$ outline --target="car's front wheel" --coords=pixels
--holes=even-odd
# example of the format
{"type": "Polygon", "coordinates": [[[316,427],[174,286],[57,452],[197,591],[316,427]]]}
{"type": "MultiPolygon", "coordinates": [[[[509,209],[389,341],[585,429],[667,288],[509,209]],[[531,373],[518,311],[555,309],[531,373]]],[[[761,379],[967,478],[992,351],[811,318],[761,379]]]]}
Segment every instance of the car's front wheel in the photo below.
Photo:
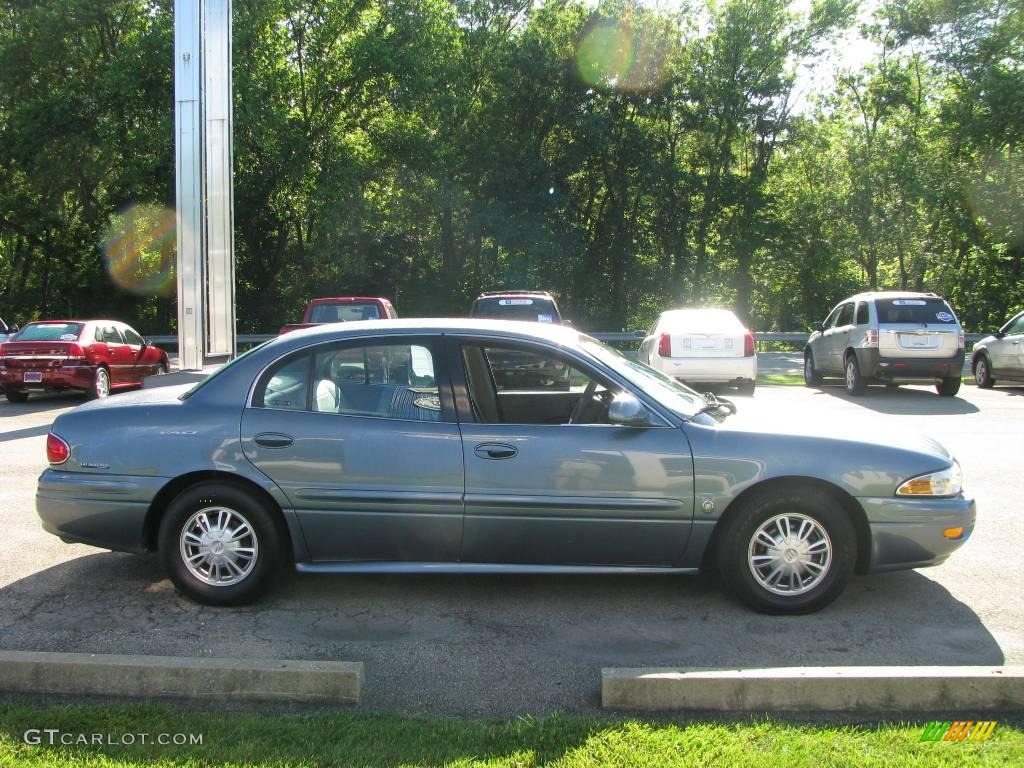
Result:
{"type": "Polygon", "coordinates": [[[718,546],[718,561],[723,583],[743,602],[759,612],[777,614],[798,614],[814,612],[828,605],[842,593],[853,573],[856,559],[856,537],[851,521],[843,509],[831,496],[817,489],[792,489],[760,495],[748,500],[726,522],[718,546]]]}
{"type": "Polygon", "coordinates": [[[804,377],[805,385],[809,387],[817,387],[821,385],[822,381],[822,376],[816,369],[814,364],[813,355],[810,351],[805,352],[804,367],[804,377]]]}
{"type": "Polygon", "coordinates": [[[992,377],[990,365],[988,359],[985,355],[980,355],[976,360],[974,373],[976,383],[979,388],[991,388],[995,382],[994,378],[992,377]]]}
{"type": "Polygon", "coordinates": [[[204,483],[185,490],[170,503],[162,521],[159,534],[159,551],[168,575],[179,591],[198,602],[214,605],[237,605],[250,602],[260,596],[269,586],[281,562],[282,537],[269,504],[252,493],[229,483],[204,483]]]}

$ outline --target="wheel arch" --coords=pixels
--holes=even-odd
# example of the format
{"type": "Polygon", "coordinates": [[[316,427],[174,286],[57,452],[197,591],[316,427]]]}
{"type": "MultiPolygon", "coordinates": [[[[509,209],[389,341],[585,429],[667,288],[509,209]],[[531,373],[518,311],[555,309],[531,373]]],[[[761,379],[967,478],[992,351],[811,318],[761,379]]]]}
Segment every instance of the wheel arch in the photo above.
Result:
{"type": "Polygon", "coordinates": [[[173,479],[161,488],[151,503],[147,511],[143,526],[143,544],[148,551],[157,551],[160,525],[168,506],[174,498],[187,489],[200,483],[213,481],[228,483],[253,494],[264,500],[272,511],[279,527],[279,533],[282,537],[284,555],[289,558],[294,558],[294,545],[289,527],[279,504],[266,490],[251,480],[235,474],[214,470],[203,470],[187,473],[173,479]]]}
{"type": "Polygon", "coordinates": [[[972,349],[971,360],[971,368],[972,372],[976,371],[978,360],[983,357],[988,361],[989,371],[991,374],[991,361],[988,355],[988,351],[986,347],[972,349]]]}
{"type": "Polygon", "coordinates": [[[763,480],[745,489],[731,501],[718,519],[704,552],[701,565],[702,571],[711,572],[716,565],[718,543],[728,520],[734,516],[752,499],[762,494],[778,493],[784,490],[803,489],[812,489],[826,493],[842,508],[852,523],[856,538],[856,573],[865,573],[869,568],[871,551],[871,534],[866,515],[858,502],[846,491],[833,483],[817,478],[802,476],[781,476],[763,480]]]}

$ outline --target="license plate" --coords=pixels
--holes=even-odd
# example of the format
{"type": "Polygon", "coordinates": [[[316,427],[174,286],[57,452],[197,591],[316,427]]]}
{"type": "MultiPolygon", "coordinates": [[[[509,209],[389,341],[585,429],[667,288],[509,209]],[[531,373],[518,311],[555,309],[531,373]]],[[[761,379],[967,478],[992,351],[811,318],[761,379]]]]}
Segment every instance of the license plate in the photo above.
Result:
{"type": "Polygon", "coordinates": [[[938,347],[938,338],[934,336],[904,335],[902,339],[903,346],[907,348],[920,349],[930,349],[938,347]]]}
{"type": "Polygon", "coordinates": [[[23,375],[23,383],[42,383],[42,372],[25,372],[23,375]]]}
{"type": "Polygon", "coordinates": [[[720,349],[720,342],[716,340],[694,340],[694,349],[700,351],[714,351],[720,349]]]}

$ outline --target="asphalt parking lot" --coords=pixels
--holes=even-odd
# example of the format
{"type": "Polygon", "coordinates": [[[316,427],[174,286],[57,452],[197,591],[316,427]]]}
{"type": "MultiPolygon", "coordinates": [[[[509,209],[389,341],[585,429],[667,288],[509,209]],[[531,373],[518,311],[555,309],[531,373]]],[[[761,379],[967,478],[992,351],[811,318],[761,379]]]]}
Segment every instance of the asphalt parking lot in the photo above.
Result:
{"type": "Polygon", "coordinates": [[[292,576],[259,605],[234,609],[203,608],[175,595],[154,557],[137,557],[63,543],[40,530],[33,506],[35,479],[44,466],[44,437],[53,418],[83,401],[78,397],[44,396],[19,406],[0,401],[0,526],[0,649],[362,661],[366,663],[365,707],[417,714],[501,717],[530,713],[598,711],[601,666],[757,667],[799,665],[999,665],[1024,663],[1024,566],[1020,553],[1024,524],[1020,503],[1021,435],[1024,431],[1024,387],[982,390],[966,385],[957,398],[938,398],[930,388],[872,389],[867,397],[851,400],[838,385],[817,389],[761,386],[753,398],[737,397],[740,421],[800,420],[840,432],[847,426],[928,433],[950,446],[964,467],[968,489],[979,501],[979,521],[975,535],[949,562],[935,569],[857,578],[839,601],[819,615],[769,618],[752,613],[721,594],[712,579],[668,576],[292,576]]]}

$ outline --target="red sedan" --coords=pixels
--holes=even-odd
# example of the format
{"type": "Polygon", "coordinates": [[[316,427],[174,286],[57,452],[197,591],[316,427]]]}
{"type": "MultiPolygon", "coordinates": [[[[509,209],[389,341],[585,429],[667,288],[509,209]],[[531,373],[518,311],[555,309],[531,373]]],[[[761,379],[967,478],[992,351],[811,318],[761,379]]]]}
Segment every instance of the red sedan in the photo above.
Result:
{"type": "Polygon", "coordinates": [[[166,373],[168,366],[167,353],[149,343],[131,327],[113,320],[54,320],[28,323],[8,341],[0,345],[0,384],[9,402],[25,402],[31,391],[84,390],[90,399],[107,397],[113,390],[140,386],[144,376],[166,373]]]}

